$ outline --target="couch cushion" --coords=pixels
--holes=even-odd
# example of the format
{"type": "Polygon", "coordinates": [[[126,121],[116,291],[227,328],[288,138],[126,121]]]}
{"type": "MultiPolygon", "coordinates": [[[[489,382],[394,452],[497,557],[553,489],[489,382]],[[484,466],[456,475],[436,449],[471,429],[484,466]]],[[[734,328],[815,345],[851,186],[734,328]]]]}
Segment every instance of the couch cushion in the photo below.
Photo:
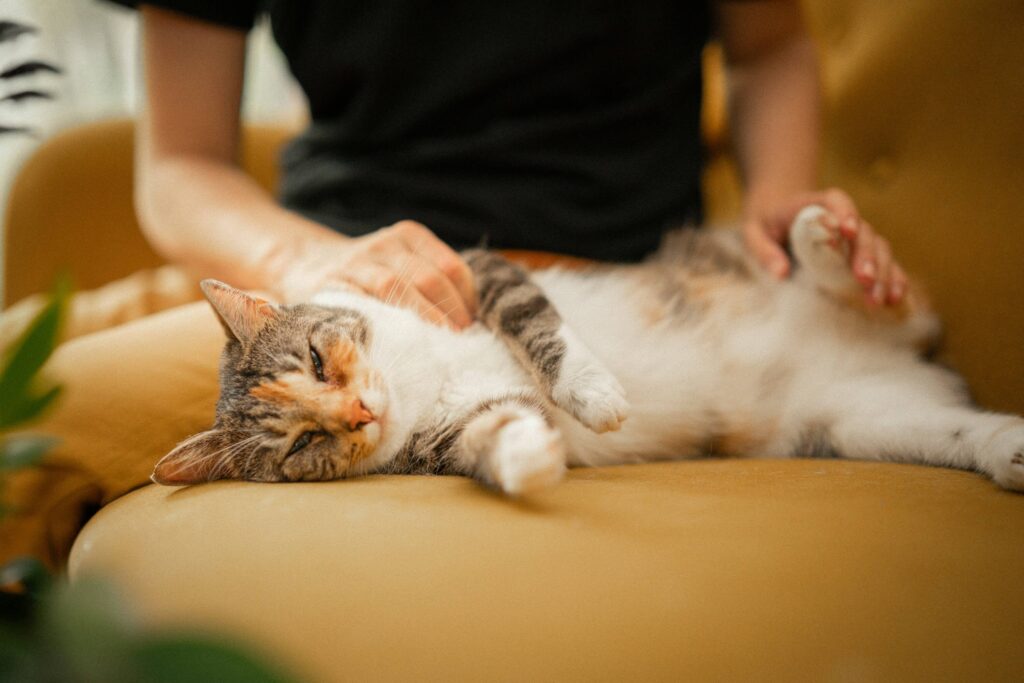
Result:
{"type": "Polygon", "coordinates": [[[705,461],[573,470],[565,484],[534,500],[511,502],[458,477],[378,476],[343,482],[275,485],[227,482],[182,489],[149,486],[107,506],[89,523],[75,545],[70,565],[72,577],[100,573],[115,578],[151,621],[228,628],[276,652],[313,680],[567,680],[572,679],[729,680],[984,680],[1011,679],[1024,669],[1020,622],[1024,609],[1024,496],[1007,493],[975,474],[912,466],[840,461],[705,461]]]}

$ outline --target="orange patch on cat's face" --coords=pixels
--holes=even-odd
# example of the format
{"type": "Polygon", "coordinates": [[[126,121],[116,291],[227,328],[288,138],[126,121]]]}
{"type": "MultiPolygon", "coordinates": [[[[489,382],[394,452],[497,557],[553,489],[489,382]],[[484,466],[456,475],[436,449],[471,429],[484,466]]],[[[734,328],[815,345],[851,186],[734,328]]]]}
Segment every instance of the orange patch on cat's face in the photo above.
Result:
{"type": "Polygon", "coordinates": [[[337,383],[344,383],[343,380],[351,375],[355,369],[356,353],[355,347],[351,342],[339,341],[330,346],[326,350],[326,354],[324,370],[329,381],[338,381],[334,378],[342,379],[337,383]]]}
{"type": "Polygon", "coordinates": [[[301,372],[292,372],[281,376],[275,380],[258,385],[250,390],[250,395],[260,400],[273,404],[285,415],[289,415],[296,419],[304,419],[314,423],[331,432],[347,431],[360,399],[358,389],[362,382],[350,381],[345,387],[329,382],[322,382],[301,372]]]}
{"type": "Polygon", "coordinates": [[[344,457],[349,467],[371,456],[381,433],[378,425],[354,430],[352,426],[362,412],[361,393],[369,387],[370,377],[358,361],[357,351],[353,344],[342,341],[329,345],[323,345],[320,349],[326,381],[320,381],[311,370],[290,371],[250,389],[250,396],[277,408],[281,417],[274,420],[274,427],[279,431],[293,431],[297,424],[303,425],[303,429],[328,431],[338,442],[337,457],[344,457]]]}

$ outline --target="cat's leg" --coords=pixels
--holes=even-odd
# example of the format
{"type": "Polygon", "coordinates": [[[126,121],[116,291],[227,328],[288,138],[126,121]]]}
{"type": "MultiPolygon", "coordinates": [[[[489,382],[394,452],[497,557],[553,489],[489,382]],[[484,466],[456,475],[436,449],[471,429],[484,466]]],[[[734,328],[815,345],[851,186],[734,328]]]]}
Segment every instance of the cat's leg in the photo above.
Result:
{"type": "Polygon", "coordinates": [[[831,418],[814,419],[803,427],[792,449],[796,455],[827,456],[924,464],[984,472],[1003,488],[1024,491],[1024,419],[1015,416],[983,412],[921,394],[920,390],[880,387],[866,390],[861,386],[835,386],[833,395],[842,397],[842,405],[832,405],[831,418]]]}
{"type": "Polygon", "coordinates": [[[530,494],[554,485],[563,478],[566,468],[566,451],[561,435],[538,409],[516,401],[504,401],[483,406],[471,415],[458,437],[450,457],[457,469],[513,496],[530,494]]]}
{"type": "Polygon", "coordinates": [[[838,230],[827,228],[824,218],[829,214],[821,205],[810,205],[801,210],[792,223],[789,236],[790,247],[799,266],[797,277],[831,294],[843,297],[859,293],[860,286],[853,274],[849,264],[850,252],[849,242],[840,238],[838,230]]]}
{"type": "Polygon", "coordinates": [[[469,250],[463,254],[474,273],[479,295],[478,318],[508,346],[553,403],[595,432],[616,431],[626,416],[628,406],[621,384],[566,325],[552,304],[525,270],[496,254],[482,250],[469,250]]]}

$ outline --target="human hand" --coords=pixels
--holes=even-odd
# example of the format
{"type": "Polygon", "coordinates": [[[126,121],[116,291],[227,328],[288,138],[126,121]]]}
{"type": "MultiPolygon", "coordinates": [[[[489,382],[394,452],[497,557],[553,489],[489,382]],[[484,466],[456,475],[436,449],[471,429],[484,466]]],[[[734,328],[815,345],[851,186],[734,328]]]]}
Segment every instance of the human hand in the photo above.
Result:
{"type": "Polygon", "coordinates": [[[788,232],[795,216],[803,207],[818,203],[829,211],[824,225],[835,232],[836,239],[848,241],[852,273],[863,288],[867,302],[874,305],[899,305],[907,292],[907,277],[901,266],[894,260],[889,242],[878,234],[860,215],[852,199],[842,190],[833,188],[824,191],[805,193],[765,210],[751,210],[744,222],[743,231],[746,244],[764,268],[777,277],[784,278],[790,273],[791,263],[783,247],[788,238],[788,232]]]}
{"type": "Polygon", "coordinates": [[[287,301],[302,301],[321,290],[331,288],[354,288],[389,303],[412,310],[429,322],[462,330],[475,320],[476,296],[471,271],[459,255],[420,223],[406,220],[358,238],[337,237],[307,245],[285,272],[280,289],[287,301]]]}

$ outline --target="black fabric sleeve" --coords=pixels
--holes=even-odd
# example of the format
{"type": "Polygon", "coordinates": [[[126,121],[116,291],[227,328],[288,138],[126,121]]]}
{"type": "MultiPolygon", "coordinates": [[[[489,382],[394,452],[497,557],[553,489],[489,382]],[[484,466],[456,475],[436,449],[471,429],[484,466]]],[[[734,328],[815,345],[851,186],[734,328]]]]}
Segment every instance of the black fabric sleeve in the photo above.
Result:
{"type": "Polygon", "coordinates": [[[248,31],[252,27],[261,9],[261,0],[113,0],[106,0],[119,5],[136,9],[144,4],[176,12],[189,17],[223,26],[248,31]]]}

